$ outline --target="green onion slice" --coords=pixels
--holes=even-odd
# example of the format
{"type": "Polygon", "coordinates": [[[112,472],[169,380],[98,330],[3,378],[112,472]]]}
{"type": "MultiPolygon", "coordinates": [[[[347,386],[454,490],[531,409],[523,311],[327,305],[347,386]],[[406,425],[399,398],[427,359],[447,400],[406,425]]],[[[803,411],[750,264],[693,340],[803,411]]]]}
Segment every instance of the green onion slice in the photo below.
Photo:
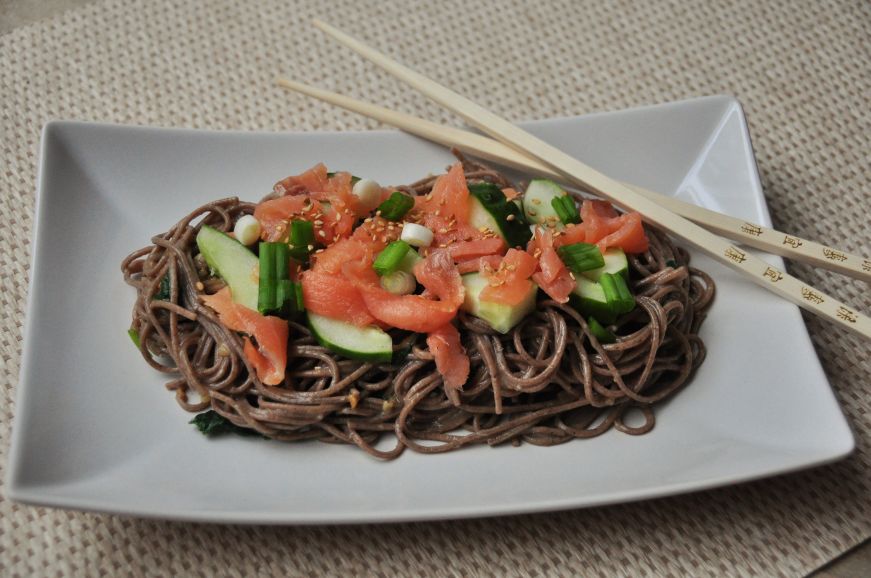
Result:
{"type": "Polygon", "coordinates": [[[551,200],[551,204],[561,221],[565,224],[580,223],[581,221],[579,213],[573,198],[567,194],[562,196],[555,197],[551,200]]]}
{"type": "Polygon", "coordinates": [[[311,252],[309,247],[313,247],[315,242],[314,226],[309,220],[291,220],[288,240],[290,247],[290,255],[296,260],[302,262],[306,262],[311,252]]]}
{"type": "Polygon", "coordinates": [[[136,347],[140,350],[141,346],[140,337],[138,331],[134,328],[130,328],[128,331],[128,335],[136,347]]]}
{"type": "Polygon", "coordinates": [[[408,211],[414,206],[414,200],[411,196],[402,193],[398,191],[394,191],[388,199],[379,205],[377,210],[383,218],[393,221],[397,221],[403,218],[408,211]]]}
{"type": "Polygon", "coordinates": [[[604,273],[600,277],[599,282],[603,289],[608,304],[616,314],[623,314],[633,310],[635,306],[635,300],[626,283],[622,276],[618,274],[604,273]]]}
{"type": "Polygon", "coordinates": [[[601,343],[605,344],[614,343],[616,340],[616,336],[609,330],[599,323],[594,317],[590,316],[587,321],[590,331],[601,343]]]}
{"type": "Polygon", "coordinates": [[[599,268],[604,266],[604,259],[601,252],[597,246],[593,244],[583,243],[574,243],[557,248],[558,254],[569,269],[576,273],[580,273],[590,270],[599,268]]]}
{"type": "Polygon", "coordinates": [[[276,307],[277,291],[276,260],[275,261],[276,249],[279,243],[273,243],[261,242],[259,245],[259,274],[258,297],[258,311],[263,314],[273,311],[276,307]]]}
{"type": "Polygon", "coordinates": [[[301,298],[301,287],[289,279],[289,261],[292,253],[287,244],[279,242],[275,243],[260,242],[259,247],[259,275],[258,298],[258,311],[263,314],[274,314],[289,316],[302,311],[301,298]]]}
{"type": "Polygon", "coordinates": [[[403,259],[411,248],[407,242],[399,240],[390,243],[378,256],[374,262],[373,267],[378,274],[382,276],[391,274],[398,269],[403,259]]]}

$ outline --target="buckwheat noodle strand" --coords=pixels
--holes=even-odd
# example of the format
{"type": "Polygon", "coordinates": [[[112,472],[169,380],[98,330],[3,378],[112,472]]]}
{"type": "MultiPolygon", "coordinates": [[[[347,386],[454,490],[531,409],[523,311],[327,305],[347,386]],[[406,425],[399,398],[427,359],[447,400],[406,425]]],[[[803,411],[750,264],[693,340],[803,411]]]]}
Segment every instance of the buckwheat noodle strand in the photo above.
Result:
{"type": "MultiPolygon", "coordinates": [[[[407,448],[424,453],[439,453],[479,444],[527,443],[544,446],[600,435],[612,428],[635,436],[652,430],[655,420],[652,407],[684,386],[707,353],[697,333],[716,290],[709,275],[689,266],[689,254],[656,229],[645,227],[651,245],[646,253],[630,257],[632,285],[639,306],[620,320],[617,343],[601,344],[591,332],[584,318],[569,306],[540,298],[537,309],[506,335],[495,332],[485,321],[460,313],[458,323],[471,364],[471,376],[461,392],[446,392],[423,336],[394,331],[395,357],[405,358],[397,364],[371,363],[344,359],[318,344],[305,324],[291,321],[288,370],[281,386],[264,385],[244,357],[242,337],[222,326],[214,312],[199,301],[200,294],[217,292],[224,282],[211,276],[198,251],[194,237],[203,223],[228,232],[240,216],[253,213],[254,204],[228,198],[206,203],[124,259],[121,266],[125,281],[137,290],[132,326],[139,334],[141,355],[154,369],[173,376],[166,385],[182,408],[192,413],[212,409],[233,423],[280,441],[310,440],[353,445],[380,459],[393,459],[407,448]],[[169,281],[169,299],[155,299],[167,277],[169,281]],[[384,438],[394,439],[392,448],[380,449],[384,438]]],[[[462,158],[468,182],[486,180],[504,187],[512,185],[503,175],[483,165],[462,158]]],[[[415,194],[428,194],[435,177],[400,188],[415,194]]]]}

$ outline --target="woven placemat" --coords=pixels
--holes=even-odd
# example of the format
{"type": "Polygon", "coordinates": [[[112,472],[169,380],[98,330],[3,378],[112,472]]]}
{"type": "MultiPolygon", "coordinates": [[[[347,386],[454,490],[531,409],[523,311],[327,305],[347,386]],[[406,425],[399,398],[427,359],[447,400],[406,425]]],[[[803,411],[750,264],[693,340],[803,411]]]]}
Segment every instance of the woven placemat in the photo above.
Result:
{"type": "MultiPolygon", "coordinates": [[[[5,467],[14,407],[29,261],[39,129],[51,118],[226,129],[306,130],[375,128],[376,123],[272,87],[278,73],[445,122],[457,120],[313,31],[307,22],[316,15],[338,24],[509,118],[521,120],[621,108],[717,93],[733,93],[745,105],[774,226],[859,253],[871,246],[869,187],[871,183],[871,42],[871,3],[854,2],[528,2],[472,3],[466,0],[415,1],[406,3],[267,0],[259,3],[108,0],[0,36],[0,328],[0,467],[5,467]]],[[[20,506],[0,501],[0,574],[25,575],[378,575],[624,575],[705,576],[802,575],[871,535],[871,353],[870,345],[829,324],[806,318],[815,346],[857,437],[857,453],[836,465],[736,487],[649,502],[551,514],[440,523],[300,528],[217,526],[150,521],[20,506]]],[[[793,267],[799,277],[869,313],[868,285],[805,267],[793,267]]]]}

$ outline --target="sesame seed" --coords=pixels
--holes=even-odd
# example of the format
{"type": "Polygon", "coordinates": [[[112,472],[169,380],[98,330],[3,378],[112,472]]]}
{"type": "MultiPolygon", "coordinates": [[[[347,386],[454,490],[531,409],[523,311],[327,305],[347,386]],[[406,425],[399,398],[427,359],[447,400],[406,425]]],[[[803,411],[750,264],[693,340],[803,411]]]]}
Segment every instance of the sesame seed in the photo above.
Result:
{"type": "Polygon", "coordinates": [[[534,209],[530,209],[527,211],[529,216],[536,216],[537,214],[537,213],[534,209]]]}
{"type": "Polygon", "coordinates": [[[374,220],[370,217],[366,217],[368,218],[364,219],[364,223],[370,223],[374,220]]]}
{"type": "Polygon", "coordinates": [[[307,251],[312,251],[314,248],[315,247],[311,244],[307,245],[307,251]]]}
{"type": "Polygon", "coordinates": [[[350,394],[347,397],[349,404],[352,409],[356,408],[359,402],[360,396],[359,392],[356,390],[351,390],[350,394]]]}
{"type": "Polygon", "coordinates": [[[204,285],[201,281],[197,281],[196,285],[195,285],[197,290],[199,291],[203,291],[204,289],[204,285]]]}
{"type": "Polygon", "coordinates": [[[328,236],[324,230],[320,230],[318,234],[322,237],[325,238],[328,236]]]}
{"type": "Polygon", "coordinates": [[[576,280],[576,278],[574,273],[570,271],[569,274],[572,280],[576,280]]]}
{"type": "Polygon", "coordinates": [[[506,218],[507,221],[512,221],[516,218],[514,214],[509,214],[506,218]]]}

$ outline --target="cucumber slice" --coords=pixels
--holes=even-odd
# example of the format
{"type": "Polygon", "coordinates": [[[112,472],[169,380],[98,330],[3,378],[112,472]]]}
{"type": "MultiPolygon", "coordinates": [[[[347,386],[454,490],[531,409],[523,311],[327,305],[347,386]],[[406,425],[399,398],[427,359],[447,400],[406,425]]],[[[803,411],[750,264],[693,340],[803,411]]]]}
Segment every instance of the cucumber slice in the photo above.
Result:
{"type": "Polygon", "coordinates": [[[491,183],[474,183],[469,185],[471,211],[470,209],[469,223],[476,228],[484,227],[501,236],[509,247],[526,246],[531,237],[530,231],[521,211],[515,203],[509,202],[499,187],[491,183]]]}
{"type": "Polygon", "coordinates": [[[537,286],[533,283],[529,292],[518,305],[512,306],[484,301],[480,300],[480,293],[488,285],[488,279],[479,273],[469,273],[461,276],[465,291],[465,298],[462,309],[486,321],[497,331],[506,333],[526,316],[534,310],[536,302],[537,286]]]}
{"type": "Polygon", "coordinates": [[[600,276],[604,273],[620,274],[625,280],[629,281],[629,267],[628,260],[623,250],[615,247],[607,249],[603,255],[605,266],[596,269],[585,271],[581,274],[593,281],[599,281],[600,276]]]}
{"type": "Polygon", "coordinates": [[[570,296],[570,303],[580,312],[586,316],[591,316],[600,322],[606,325],[613,323],[616,319],[616,314],[607,301],[604,290],[600,284],[582,276],[578,276],[576,282],[576,287],[570,296]]]}
{"type": "Polygon", "coordinates": [[[567,195],[566,191],[553,181],[545,179],[532,179],[523,197],[523,209],[527,220],[532,223],[551,225],[558,230],[564,227],[552,205],[553,198],[567,195]]]}
{"type": "Polygon", "coordinates": [[[206,262],[229,286],[233,301],[256,311],[258,307],[258,274],[259,264],[258,257],[244,245],[222,232],[203,224],[196,238],[197,245],[206,262]]]}
{"type": "Polygon", "coordinates": [[[384,362],[390,362],[393,354],[393,345],[391,336],[376,326],[359,327],[349,323],[307,312],[308,324],[317,340],[325,347],[335,352],[350,358],[367,361],[384,362]]]}

